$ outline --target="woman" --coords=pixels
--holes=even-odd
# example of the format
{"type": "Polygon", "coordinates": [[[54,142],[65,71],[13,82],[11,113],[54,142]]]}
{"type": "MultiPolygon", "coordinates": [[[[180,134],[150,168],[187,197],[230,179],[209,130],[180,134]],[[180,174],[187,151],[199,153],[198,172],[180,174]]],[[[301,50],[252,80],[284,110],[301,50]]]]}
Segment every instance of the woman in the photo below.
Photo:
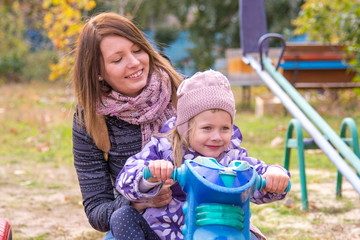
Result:
{"type": "MultiPolygon", "coordinates": [[[[150,139],[151,135],[158,133],[162,125],[171,117],[175,116],[176,96],[176,90],[182,80],[182,76],[174,70],[168,60],[159,55],[145,38],[142,33],[130,20],[113,13],[102,13],[90,19],[83,27],[77,43],[73,83],[77,105],[73,123],[73,146],[74,162],[82,194],[85,211],[91,225],[99,231],[119,230],[111,227],[111,221],[117,216],[116,212],[131,203],[115,190],[113,183],[125,163],[127,158],[139,152],[150,139]]],[[[137,211],[131,215],[139,221],[144,222],[142,239],[158,239],[139,213],[148,207],[161,207],[171,202],[172,194],[170,188],[163,188],[160,194],[151,201],[131,204],[137,211]]]]}

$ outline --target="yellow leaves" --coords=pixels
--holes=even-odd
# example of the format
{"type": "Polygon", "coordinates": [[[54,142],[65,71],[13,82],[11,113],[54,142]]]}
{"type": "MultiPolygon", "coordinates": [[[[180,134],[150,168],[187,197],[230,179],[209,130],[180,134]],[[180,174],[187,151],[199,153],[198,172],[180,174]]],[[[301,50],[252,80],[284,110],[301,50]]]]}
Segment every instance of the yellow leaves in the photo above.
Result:
{"type": "Polygon", "coordinates": [[[66,1],[64,0],[44,0],[43,3],[43,8],[47,9],[53,6],[64,4],[66,4],[66,1]]]}
{"type": "Polygon", "coordinates": [[[48,12],[48,13],[45,14],[44,19],[44,23],[45,25],[43,26],[47,27],[51,26],[51,25],[53,21],[53,16],[52,14],[48,12]]]}
{"type": "Polygon", "coordinates": [[[72,53],[72,47],[74,42],[77,38],[83,24],[82,19],[82,12],[91,10],[96,6],[96,2],[92,0],[44,0],[43,5],[48,11],[44,17],[44,27],[48,32],[48,36],[52,41],[57,50],[64,55],[58,64],[52,65],[50,69],[51,73],[49,77],[50,80],[54,80],[63,77],[70,72],[72,65],[68,62],[74,62],[73,56],[66,55],[72,53]]]}
{"type": "Polygon", "coordinates": [[[17,1],[14,1],[12,4],[12,8],[16,10],[16,11],[20,11],[21,10],[20,5],[21,4],[17,1]]]}
{"type": "Polygon", "coordinates": [[[300,15],[292,22],[296,27],[295,34],[308,34],[312,39],[322,43],[339,44],[347,44],[352,41],[347,38],[352,36],[352,31],[354,23],[359,16],[357,14],[355,9],[360,8],[360,2],[357,3],[352,0],[335,0],[331,1],[325,0],[306,0],[304,4],[302,5],[300,15]]]}
{"type": "Polygon", "coordinates": [[[50,0],[43,0],[42,8],[43,7],[45,9],[49,8],[51,4],[52,1],[50,0]]]}
{"type": "Polygon", "coordinates": [[[65,55],[60,59],[59,63],[50,65],[50,68],[51,72],[49,76],[49,80],[52,81],[53,81],[60,78],[61,77],[65,78],[67,81],[69,77],[70,79],[69,73],[71,70],[71,65],[72,67],[74,63],[74,59],[73,56],[69,55],[65,55]]]}
{"type": "Polygon", "coordinates": [[[92,0],[43,0],[43,8],[48,9],[58,6],[63,7],[65,7],[69,6],[74,9],[81,10],[86,10],[88,11],[93,9],[96,5],[96,1],[92,0]]]}
{"type": "Polygon", "coordinates": [[[19,1],[11,1],[5,6],[4,4],[0,4],[0,49],[0,82],[16,81],[20,75],[20,69],[23,69],[24,65],[24,56],[28,53],[29,45],[27,41],[24,41],[25,25],[25,16],[21,8],[19,1]]]}
{"type": "Polygon", "coordinates": [[[96,2],[94,1],[88,1],[88,3],[84,6],[85,10],[90,11],[92,9],[96,6],[96,2]]]}
{"type": "Polygon", "coordinates": [[[76,35],[80,32],[82,25],[78,24],[74,24],[74,25],[69,26],[68,31],[67,31],[70,37],[71,36],[76,35]]]}

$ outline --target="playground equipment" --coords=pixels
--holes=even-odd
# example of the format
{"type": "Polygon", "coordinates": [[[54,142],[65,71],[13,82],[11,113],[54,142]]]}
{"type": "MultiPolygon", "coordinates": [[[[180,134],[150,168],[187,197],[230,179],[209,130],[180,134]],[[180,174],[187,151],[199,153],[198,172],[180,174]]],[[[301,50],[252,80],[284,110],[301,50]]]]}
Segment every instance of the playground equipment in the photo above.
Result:
{"type": "MultiPolygon", "coordinates": [[[[290,161],[291,149],[297,149],[297,154],[299,171],[300,179],[301,192],[302,202],[303,209],[308,209],[308,204],[306,180],[305,155],[305,149],[319,149],[319,148],[312,138],[303,138],[303,134],[302,129],[300,122],[296,119],[292,119],[289,123],[286,135],[285,145],[284,166],[286,169],[290,169],[290,161]],[[296,138],[293,138],[293,133],[296,133],[296,138]]],[[[360,158],[360,152],[359,148],[358,135],[356,124],[352,118],[346,118],[341,122],[340,133],[340,137],[348,146],[353,148],[355,154],[360,158]],[[346,130],[349,129],[350,134],[350,138],[346,138],[346,130]]],[[[342,175],[340,171],[338,172],[336,183],[336,196],[339,197],[341,196],[342,184],[342,175]]]]}
{"type": "MultiPolygon", "coordinates": [[[[179,183],[187,194],[187,198],[183,207],[183,211],[185,215],[185,224],[182,229],[184,235],[184,239],[191,240],[197,240],[204,239],[213,240],[217,239],[228,240],[246,240],[250,239],[250,198],[254,192],[266,186],[266,180],[260,176],[248,162],[235,160],[227,167],[221,166],[214,158],[198,157],[192,160],[186,160],[180,168],[173,169],[172,178],[179,183]]],[[[149,169],[145,168],[143,172],[144,179],[148,179],[152,176],[149,169]]],[[[290,181],[285,191],[288,192],[291,187],[290,181]]]]}
{"type": "MultiPolygon", "coordinates": [[[[280,34],[266,33],[266,21],[263,0],[252,0],[254,1],[239,0],[240,10],[239,12],[241,25],[240,28],[243,53],[243,61],[250,65],[254,69],[269,88],[280,100],[285,107],[298,121],[305,130],[309,133],[317,147],[321,149],[333,163],[338,170],[340,174],[344,176],[360,195],[360,177],[356,174],[360,174],[360,159],[348,146],[307,102],[278,70],[285,48],[285,41],[280,34]],[[275,68],[268,57],[268,38],[274,38],[278,40],[282,43],[283,49],[280,54],[279,59],[275,68]],[[345,159],[351,164],[351,168],[345,160],[345,159]],[[257,60],[255,54],[259,54],[257,60]]],[[[307,200],[307,196],[302,196],[303,200],[303,209],[307,209],[307,202],[304,203],[304,199],[307,200]]],[[[306,186],[305,178],[302,178],[301,186],[306,186]]],[[[356,147],[356,142],[358,148],[358,141],[353,140],[352,144],[356,147]]],[[[298,139],[298,145],[304,144],[298,139]]],[[[305,172],[305,169],[301,169],[300,172],[305,172]]],[[[305,168],[305,165],[299,167],[305,168]]]]}
{"type": "MultiPolygon", "coordinates": [[[[345,118],[342,122],[340,128],[340,136],[343,141],[350,147],[352,147],[354,152],[359,159],[360,157],[360,149],[358,132],[355,121],[351,118],[345,118]],[[348,128],[350,133],[350,138],[346,138],[346,134],[348,128]]],[[[343,176],[342,175],[340,171],[338,171],[337,174],[336,195],[337,197],[341,197],[342,183],[343,176]]]]}

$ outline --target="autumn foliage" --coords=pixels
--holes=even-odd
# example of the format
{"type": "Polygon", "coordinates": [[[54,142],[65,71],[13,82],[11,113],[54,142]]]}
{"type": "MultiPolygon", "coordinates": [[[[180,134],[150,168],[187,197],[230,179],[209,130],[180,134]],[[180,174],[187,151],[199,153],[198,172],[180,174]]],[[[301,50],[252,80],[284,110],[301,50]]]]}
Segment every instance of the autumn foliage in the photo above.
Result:
{"type": "Polygon", "coordinates": [[[43,7],[46,11],[44,18],[44,28],[47,32],[48,37],[52,40],[55,49],[59,54],[59,59],[58,63],[50,65],[51,73],[49,76],[49,80],[55,80],[61,78],[67,79],[69,73],[74,62],[74,58],[72,52],[74,44],[83,24],[83,16],[89,11],[95,7],[96,5],[95,1],[91,0],[43,0],[43,7]]]}

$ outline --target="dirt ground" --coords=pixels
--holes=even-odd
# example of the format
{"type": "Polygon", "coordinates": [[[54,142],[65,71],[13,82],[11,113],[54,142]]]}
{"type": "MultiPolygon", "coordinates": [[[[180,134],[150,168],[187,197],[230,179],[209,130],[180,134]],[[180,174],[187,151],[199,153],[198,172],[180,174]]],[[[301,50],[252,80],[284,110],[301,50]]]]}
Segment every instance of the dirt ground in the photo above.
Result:
{"type": "Polygon", "coordinates": [[[12,226],[13,234],[14,239],[94,239],[102,239],[103,234],[95,232],[89,224],[82,208],[80,192],[75,174],[74,168],[70,167],[44,168],[44,166],[39,166],[36,171],[42,171],[38,173],[37,180],[56,181],[61,183],[61,188],[47,189],[35,188],[27,186],[32,181],[29,177],[29,182],[26,181],[27,176],[35,175],[33,166],[17,166],[11,165],[5,170],[1,169],[1,178],[8,179],[8,184],[4,184],[1,188],[0,216],[9,220],[12,226]],[[14,179],[21,179],[20,184],[14,184],[14,179]]]}
{"type": "MultiPolygon", "coordinates": [[[[277,204],[276,208],[268,208],[264,207],[262,211],[258,212],[257,215],[253,215],[253,221],[259,220],[259,215],[264,215],[268,213],[270,220],[261,224],[259,227],[271,228],[272,227],[276,228],[278,232],[268,236],[268,239],[298,239],[335,240],[360,240],[360,196],[345,179],[342,186],[342,198],[337,199],[335,196],[336,177],[336,173],[327,173],[312,169],[307,169],[306,172],[308,181],[307,188],[308,192],[309,210],[306,211],[302,210],[300,184],[298,183],[293,185],[291,190],[286,199],[277,204]],[[275,211],[281,212],[281,209],[287,209],[286,212],[290,211],[290,214],[285,214],[281,215],[275,211]]],[[[292,178],[298,178],[297,172],[292,172],[292,178]]]]}

